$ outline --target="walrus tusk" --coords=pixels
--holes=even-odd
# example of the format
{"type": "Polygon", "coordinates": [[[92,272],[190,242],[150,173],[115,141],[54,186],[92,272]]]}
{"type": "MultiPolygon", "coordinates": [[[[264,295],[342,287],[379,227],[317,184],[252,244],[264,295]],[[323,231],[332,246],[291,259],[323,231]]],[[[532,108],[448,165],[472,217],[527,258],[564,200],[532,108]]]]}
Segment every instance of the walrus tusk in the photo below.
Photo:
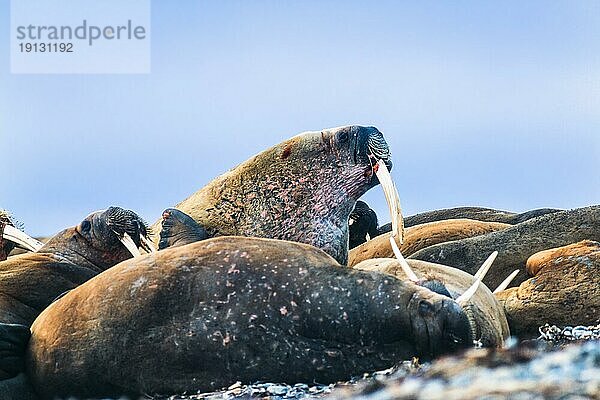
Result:
{"type": "Polygon", "coordinates": [[[3,232],[3,238],[7,239],[24,248],[33,252],[37,251],[44,245],[41,242],[31,237],[25,233],[14,227],[10,225],[5,225],[3,232]]]}
{"type": "Polygon", "coordinates": [[[388,169],[383,160],[380,159],[376,164],[375,173],[382,187],[388,206],[391,217],[392,231],[393,236],[398,237],[400,244],[403,244],[404,226],[400,203],[399,195],[388,169]]]}
{"type": "Polygon", "coordinates": [[[140,240],[141,246],[146,252],[151,253],[156,252],[157,250],[153,243],[144,235],[140,235],[140,240]]]}
{"type": "Polygon", "coordinates": [[[120,236],[120,240],[123,244],[129,251],[131,253],[133,257],[141,256],[141,254],[135,243],[129,234],[125,232],[121,238],[120,236]]]}
{"type": "Polygon", "coordinates": [[[479,269],[474,276],[475,279],[478,279],[483,280],[488,271],[492,264],[495,260],[499,252],[495,251],[490,254],[490,255],[482,265],[479,269]]]}
{"type": "Polygon", "coordinates": [[[476,292],[480,284],[487,273],[498,254],[495,250],[484,262],[480,268],[475,275],[475,281],[472,286],[455,300],[461,307],[464,307],[476,292]]]}
{"type": "Polygon", "coordinates": [[[514,279],[516,275],[521,271],[517,269],[510,274],[493,292],[495,294],[506,289],[514,279]]]}
{"type": "Polygon", "coordinates": [[[419,282],[419,279],[402,255],[392,234],[389,239],[393,251],[403,271],[411,281],[415,282],[419,282]]]}

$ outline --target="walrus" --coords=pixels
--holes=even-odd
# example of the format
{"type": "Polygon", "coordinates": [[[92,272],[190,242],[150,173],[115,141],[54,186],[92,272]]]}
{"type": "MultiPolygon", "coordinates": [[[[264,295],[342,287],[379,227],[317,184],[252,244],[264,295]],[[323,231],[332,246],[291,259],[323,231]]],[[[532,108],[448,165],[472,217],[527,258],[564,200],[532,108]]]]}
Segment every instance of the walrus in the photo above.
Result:
{"type": "Polygon", "coordinates": [[[0,210],[0,261],[6,260],[11,252],[17,247],[18,247],[26,251],[36,251],[41,247],[42,243],[33,238],[22,231],[16,226],[15,222],[9,213],[4,210],[0,210]]]}
{"type": "Polygon", "coordinates": [[[147,234],[145,224],[134,212],[117,207],[111,207],[104,211],[92,213],[78,225],[64,230],[52,238],[36,252],[13,256],[0,263],[0,380],[13,376],[21,367],[18,361],[23,356],[24,346],[29,335],[29,327],[41,311],[62,294],[78,286],[99,273],[120,262],[133,256],[123,242],[127,236],[135,245],[144,247],[144,239],[147,234]]]}
{"type": "MultiPolygon", "coordinates": [[[[401,251],[404,256],[408,256],[422,249],[435,244],[476,236],[505,229],[512,225],[494,222],[485,222],[476,220],[464,219],[448,219],[411,226],[405,230],[403,243],[399,246],[401,251]]],[[[348,265],[353,266],[364,260],[376,258],[388,258],[394,256],[389,239],[389,232],[376,237],[350,250],[348,265]]]]}
{"type": "MultiPolygon", "coordinates": [[[[485,285],[480,285],[474,295],[470,297],[467,304],[462,306],[469,318],[472,329],[472,336],[484,347],[502,347],[510,334],[509,326],[504,310],[492,293],[485,285]]],[[[407,260],[410,267],[419,277],[421,282],[430,282],[441,284],[446,291],[446,296],[456,299],[470,288],[475,282],[474,276],[458,269],[438,264],[417,260],[407,260]]],[[[376,258],[362,261],[353,267],[358,270],[373,271],[390,274],[401,279],[409,278],[400,266],[398,260],[391,258],[376,258]]],[[[426,283],[421,284],[441,294],[444,292],[431,287],[426,283]]]]}
{"type": "MultiPolygon", "coordinates": [[[[389,148],[381,132],[375,127],[345,126],[319,131],[302,133],[271,148],[262,152],[215,179],[174,207],[189,215],[204,227],[210,237],[229,235],[270,238],[294,241],[313,245],[324,250],[342,264],[347,264],[348,246],[348,218],[357,200],[368,190],[379,183],[373,168],[382,159],[389,170],[392,166],[389,148]]],[[[153,227],[156,231],[160,230],[160,219],[153,227]]]]}
{"type": "Polygon", "coordinates": [[[364,372],[388,367],[401,360],[416,356],[426,359],[473,345],[469,321],[457,303],[426,288],[385,274],[358,271],[343,267],[322,250],[306,244],[269,239],[224,236],[170,248],[122,262],[71,291],[44,310],[33,324],[26,364],[28,374],[37,392],[45,399],[70,396],[95,397],[215,390],[238,381],[333,382],[364,372]]]}
{"type": "Polygon", "coordinates": [[[513,333],[522,338],[537,337],[538,328],[546,322],[560,326],[591,325],[600,324],[600,242],[585,240],[580,242],[557,248],[546,250],[532,255],[527,261],[527,271],[532,276],[517,287],[510,288],[496,294],[497,298],[504,307],[513,333]]]}
{"type": "MultiPolygon", "coordinates": [[[[474,237],[433,245],[412,254],[409,258],[432,262],[452,266],[473,274],[486,256],[492,251],[497,250],[499,254],[494,267],[486,277],[485,284],[489,287],[497,287],[508,274],[517,269],[524,271],[526,260],[533,254],[543,250],[566,245],[587,239],[596,241],[600,241],[600,206],[596,205],[565,211],[559,211],[536,217],[502,230],[474,237]]],[[[525,273],[520,273],[514,281],[513,286],[518,285],[528,278],[525,273]]]]}
{"type": "MultiPolygon", "coordinates": [[[[409,227],[413,226],[442,220],[455,219],[469,219],[487,222],[495,222],[513,225],[544,215],[565,210],[550,208],[543,208],[531,210],[522,213],[518,213],[482,207],[456,207],[452,208],[429,211],[417,214],[404,218],[405,227],[409,227]]],[[[380,235],[391,231],[391,223],[386,223],[377,229],[380,235]]]]}
{"type": "Polygon", "coordinates": [[[350,250],[371,239],[378,235],[378,222],[376,213],[364,202],[359,200],[357,201],[353,210],[349,217],[349,248],[350,250]]]}

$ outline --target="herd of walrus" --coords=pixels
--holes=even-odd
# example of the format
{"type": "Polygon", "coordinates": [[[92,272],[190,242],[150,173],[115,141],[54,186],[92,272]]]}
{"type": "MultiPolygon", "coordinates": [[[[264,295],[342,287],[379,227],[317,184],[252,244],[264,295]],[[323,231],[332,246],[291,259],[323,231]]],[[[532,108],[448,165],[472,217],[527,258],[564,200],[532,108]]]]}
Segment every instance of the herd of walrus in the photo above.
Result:
{"type": "Polygon", "coordinates": [[[0,393],[3,399],[103,398],[216,390],[236,382],[334,382],[416,357],[426,360],[472,347],[502,347],[511,334],[521,339],[534,338],[541,324],[600,324],[600,205],[571,210],[539,209],[520,214],[484,208],[466,207],[433,211],[405,218],[402,238],[395,237],[392,225],[379,226],[376,213],[358,198],[379,183],[377,166],[392,169],[390,150],[381,132],[374,127],[348,126],[297,135],[253,157],[212,181],[173,208],[168,208],[151,228],[134,212],[116,206],[92,213],[77,225],[66,229],[42,243],[24,233],[8,214],[0,214],[0,332],[0,393]],[[26,252],[16,255],[15,246],[26,252]]]}

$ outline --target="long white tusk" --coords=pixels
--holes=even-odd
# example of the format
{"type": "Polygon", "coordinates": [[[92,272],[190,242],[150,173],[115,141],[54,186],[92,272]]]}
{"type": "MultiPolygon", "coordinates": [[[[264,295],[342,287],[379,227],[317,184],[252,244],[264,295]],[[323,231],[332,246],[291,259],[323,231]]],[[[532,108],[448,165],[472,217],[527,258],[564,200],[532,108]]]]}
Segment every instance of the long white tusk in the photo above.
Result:
{"type": "Polygon", "coordinates": [[[392,233],[394,236],[398,237],[400,244],[403,244],[404,226],[399,196],[398,192],[389,172],[383,160],[380,159],[377,163],[377,167],[375,172],[384,192],[384,193],[391,217],[392,233]]]}
{"type": "Polygon", "coordinates": [[[44,245],[41,242],[31,237],[25,233],[14,227],[10,225],[5,225],[3,233],[3,238],[11,241],[24,248],[33,252],[37,251],[44,245]]]}
{"type": "Polygon", "coordinates": [[[484,262],[480,268],[475,275],[475,282],[461,295],[457,298],[455,300],[459,305],[463,306],[467,304],[468,302],[476,292],[480,284],[487,273],[498,254],[495,250],[484,262]]]}
{"type": "Polygon", "coordinates": [[[515,270],[492,292],[495,294],[506,289],[518,274],[521,270],[515,270]]]}
{"type": "Polygon", "coordinates": [[[144,235],[140,235],[140,240],[141,244],[145,251],[149,252],[147,253],[152,253],[157,251],[157,250],[153,243],[144,235]]]}
{"type": "Polygon", "coordinates": [[[141,254],[135,243],[129,234],[125,232],[121,238],[120,239],[124,246],[129,250],[133,257],[140,256],[141,254]]]}
{"type": "Polygon", "coordinates": [[[499,252],[495,251],[484,261],[484,262],[474,276],[474,278],[478,279],[483,280],[485,276],[489,270],[492,264],[495,260],[499,252]]]}
{"type": "Polygon", "coordinates": [[[419,280],[418,278],[402,255],[396,243],[393,235],[391,235],[389,239],[393,252],[397,259],[403,271],[412,282],[418,282],[419,280]]]}

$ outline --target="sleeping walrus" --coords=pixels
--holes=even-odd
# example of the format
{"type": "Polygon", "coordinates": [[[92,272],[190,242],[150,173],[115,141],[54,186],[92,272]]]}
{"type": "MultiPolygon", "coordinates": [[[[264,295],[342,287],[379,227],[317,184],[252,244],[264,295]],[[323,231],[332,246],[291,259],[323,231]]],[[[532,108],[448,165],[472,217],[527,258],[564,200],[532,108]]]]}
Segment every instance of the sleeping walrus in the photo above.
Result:
{"type": "Polygon", "coordinates": [[[43,398],[75,396],[94,397],[215,390],[240,380],[246,383],[262,380],[286,382],[333,382],[364,372],[385,368],[413,356],[429,358],[473,345],[468,318],[455,301],[416,284],[384,274],[356,271],[342,266],[321,250],[305,244],[268,239],[237,237],[219,237],[164,250],[125,261],[86,282],[49,306],[34,322],[27,358],[28,375],[43,398]]]}

